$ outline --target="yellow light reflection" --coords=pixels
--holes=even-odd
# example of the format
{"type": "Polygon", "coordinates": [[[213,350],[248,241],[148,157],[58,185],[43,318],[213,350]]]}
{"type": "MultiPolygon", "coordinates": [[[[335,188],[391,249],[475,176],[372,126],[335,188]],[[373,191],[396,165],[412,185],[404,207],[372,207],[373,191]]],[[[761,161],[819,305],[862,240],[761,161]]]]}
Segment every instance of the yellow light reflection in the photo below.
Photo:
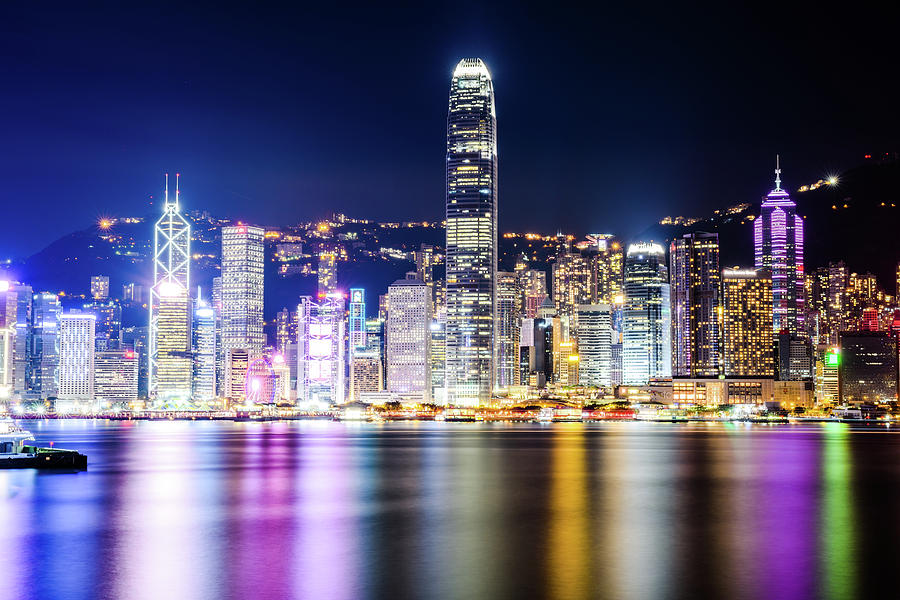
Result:
{"type": "Polygon", "coordinates": [[[552,477],[550,499],[549,547],[547,568],[548,572],[548,596],[559,598],[591,598],[591,565],[588,513],[587,467],[584,435],[585,429],[581,423],[555,424],[554,441],[552,456],[552,477]]]}

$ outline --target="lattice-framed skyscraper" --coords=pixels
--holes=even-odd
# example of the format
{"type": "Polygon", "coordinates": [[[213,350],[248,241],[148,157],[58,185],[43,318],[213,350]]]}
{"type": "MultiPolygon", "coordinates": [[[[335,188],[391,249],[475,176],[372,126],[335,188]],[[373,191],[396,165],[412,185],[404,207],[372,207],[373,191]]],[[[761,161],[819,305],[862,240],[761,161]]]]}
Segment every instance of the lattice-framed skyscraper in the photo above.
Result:
{"type": "Polygon", "coordinates": [[[179,175],[176,173],[176,190],[174,203],[169,201],[167,173],[164,201],[163,215],[155,224],[154,235],[153,284],[150,291],[149,311],[150,315],[148,347],[149,356],[148,377],[150,398],[166,401],[174,400],[180,402],[187,401],[191,395],[191,378],[192,374],[190,316],[190,225],[180,212],[180,192],[178,184],[179,175]]]}

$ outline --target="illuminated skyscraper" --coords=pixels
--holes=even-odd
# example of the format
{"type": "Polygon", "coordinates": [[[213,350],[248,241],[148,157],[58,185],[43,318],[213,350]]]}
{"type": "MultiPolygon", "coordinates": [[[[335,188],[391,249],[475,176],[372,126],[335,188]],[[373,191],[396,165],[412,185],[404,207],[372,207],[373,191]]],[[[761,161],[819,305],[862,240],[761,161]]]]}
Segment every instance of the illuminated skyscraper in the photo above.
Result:
{"type": "Polygon", "coordinates": [[[389,305],[386,340],[387,352],[387,390],[402,394],[422,394],[423,401],[429,402],[431,393],[431,357],[430,353],[431,331],[431,305],[430,288],[419,279],[400,279],[388,287],[389,305]]]}
{"type": "Polygon", "coordinates": [[[815,385],[816,399],[817,403],[828,404],[834,403],[838,401],[840,392],[839,383],[839,377],[840,349],[837,347],[826,347],[822,351],[817,359],[816,366],[816,380],[815,385]]]}
{"type": "Polygon", "coordinates": [[[592,297],[593,301],[599,304],[613,304],[623,295],[623,266],[624,256],[623,249],[620,243],[614,240],[610,234],[595,234],[587,237],[596,244],[597,253],[591,256],[591,275],[592,297]]]}
{"type": "Polygon", "coordinates": [[[720,274],[718,233],[691,233],[672,241],[670,248],[670,271],[672,326],[672,375],[678,377],[715,377],[720,374],[721,360],[719,325],[720,296],[720,274]]]}
{"type": "Polygon", "coordinates": [[[337,266],[335,253],[321,253],[319,257],[317,273],[318,287],[318,295],[321,297],[337,292],[337,266]]]}
{"type": "Polygon", "coordinates": [[[11,289],[16,292],[16,314],[14,348],[12,359],[13,363],[13,392],[22,393],[32,389],[33,381],[32,360],[33,342],[33,290],[31,286],[19,283],[11,284],[11,289]]]}
{"type": "Polygon", "coordinates": [[[896,402],[898,395],[898,362],[897,339],[885,332],[844,332],[840,333],[839,378],[839,394],[841,402],[896,402]]]}
{"type": "Polygon", "coordinates": [[[845,263],[841,261],[829,262],[827,269],[828,271],[826,318],[828,333],[826,342],[834,345],[838,345],[840,332],[846,329],[845,325],[849,315],[849,306],[847,290],[849,285],[849,275],[845,263]]]}
{"type": "Polygon", "coordinates": [[[611,346],[615,341],[612,323],[613,309],[609,304],[595,304],[591,305],[578,305],[577,310],[577,328],[576,332],[579,349],[579,381],[581,385],[610,388],[612,382],[611,361],[611,346]]]}
{"type": "Polygon", "coordinates": [[[670,290],[665,262],[665,250],[661,245],[652,243],[636,243],[629,246],[626,254],[624,270],[624,291],[625,295],[623,355],[623,383],[627,385],[644,385],[652,378],[671,376],[671,347],[670,290]]]}
{"type": "Polygon", "coordinates": [[[458,405],[476,405],[489,402],[493,373],[497,254],[498,167],[496,117],[491,77],[484,63],[479,58],[465,58],[458,63],[452,77],[449,99],[446,168],[447,195],[446,200],[446,292],[447,314],[446,345],[446,380],[448,403],[458,405]]]}
{"type": "Polygon", "coordinates": [[[15,331],[14,327],[5,326],[0,328],[0,403],[5,402],[12,394],[14,382],[14,370],[13,366],[15,331]]]}
{"type": "Polygon", "coordinates": [[[553,290],[553,299],[558,315],[566,319],[568,325],[572,325],[577,304],[590,304],[592,298],[591,285],[591,272],[589,259],[576,252],[572,253],[566,249],[558,254],[552,268],[553,290]]]}
{"type": "Polygon", "coordinates": [[[430,326],[431,345],[430,350],[431,372],[431,394],[432,402],[441,405],[446,405],[445,369],[446,365],[446,307],[441,307],[435,313],[430,326]]]}
{"type": "Polygon", "coordinates": [[[91,302],[83,305],[84,310],[94,315],[96,320],[95,325],[95,348],[99,351],[118,349],[120,345],[122,310],[118,301],[109,299],[104,300],[96,299],[91,302]]]}
{"type": "Polygon", "coordinates": [[[58,383],[59,351],[58,331],[61,308],[57,294],[46,292],[34,294],[33,300],[32,371],[33,380],[32,388],[43,399],[57,395],[58,383]]]}
{"type": "Polygon", "coordinates": [[[342,294],[334,293],[315,301],[309,296],[302,297],[298,308],[298,365],[297,402],[302,405],[315,405],[342,404],[345,399],[346,348],[344,342],[345,329],[344,300],[342,294]]]}
{"type": "Polygon", "coordinates": [[[90,291],[92,298],[96,301],[102,301],[109,298],[109,276],[92,276],[90,283],[90,291]]]}
{"type": "Polygon", "coordinates": [[[420,250],[415,252],[416,270],[419,278],[432,289],[432,295],[433,297],[434,271],[434,266],[436,263],[436,259],[433,245],[423,243],[420,246],[420,250]]]}
{"type": "Polygon", "coordinates": [[[507,390],[510,386],[519,384],[518,369],[520,326],[522,311],[522,294],[517,275],[511,272],[501,272],[497,271],[497,327],[495,331],[496,341],[495,345],[496,351],[495,362],[497,379],[494,386],[499,390],[507,390]]]}
{"type": "MultiPolygon", "coordinates": [[[[19,307],[18,296],[24,292],[17,291],[9,281],[0,280],[0,403],[11,397],[15,384],[15,367],[17,324],[19,307]]],[[[23,335],[27,332],[23,331],[23,335]]]]}
{"type": "Polygon", "coordinates": [[[110,408],[116,405],[127,407],[138,400],[139,357],[135,351],[130,350],[101,351],[95,352],[94,369],[94,398],[99,408],[104,409],[110,408]]]}
{"type": "Polygon", "coordinates": [[[723,333],[723,348],[724,376],[729,377],[773,377],[775,373],[772,330],[770,324],[772,320],[771,280],[766,271],[735,269],[723,269],[722,274],[723,333]]]}
{"type": "Polygon", "coordinates": [[[246,390],[245,386],[247,373],[252,359],[249,355],[247,348],[232,348],[228,350],[226,357],[223,395],[233,402],[241,404],[246,400],[246,390]]]}
{"type": "Polygon", "coordinates": [[[356,351],[350,359],[350,381],[349,392],[351,401],[360,401],[361,394],[381,391],[383,387],[383,367],[380,352],[363,349],[356,351]]]}
{"type": "Polygon", "coordinates": [[[523,311],[526,317],[531,319],[536,318],[538,309],[544,300],[548,295],[546,271],[534,269],[527,269],[523,262],[521,270],[517,267],[516,273],[519,279],[519,285],[522,291],[523,299],[523,311]]]}
{"type": "Polygon", "coordinates": [[[222,227],[222,253],[221,286],[222,301],[221,314],[222,326],[221,337],[222,351],[226,357],[231,349],[245,349],[252,360],[262,357],[263,348],[266,342],[263,326],[264,278],[264,228],[244,225],[222,227]]]}
{"type": "Polygon", "coordinates": [[[351,357],[359,350],[364,350],[366,346],[366,317],[365,294],[364,289],[358,288],[350,288],[349,316],[349,350],[351,357]]]}
{"type": "Polygon", "coordinates": [[[216,397],[216,317],[214,309],[205,301],[201,298],[198,290],[198,297],[195,303],[192,328],[193,369],[192,396],[195,401],[208,402],[216,397]]]}
{"type": "Polygon", "coordinates": [[[190,354],[190,298],[189,294],[190,278],[190,225],[180,212],[180,193],[177,174],[175,202],[168,201],[168,175],[166,175],[166,185],[162,217],[156,222],[154,232],[153,285],[150,290],[149,357],[148,374],[150,399],[182,401],[189,399],[191,391],[192,361],[190,354]]]}
{"type": "Polygon", "coordinates": [[[276,350],[280,353],[285,354],[290,343],[296,341],[296,315],[292,313],[286,308],[284,308],[276,314],[275,324],[276,332],[276,350]]]}
{"type": "Polygon", "coordinates": [[[754,222],[755,265],[757,269],[766,269],[771,273],[773,300],[773,330],[776,335],[784,330],[792,336],[804,336],[804,247],[803,218],[796,213],[796,206],[786,191],[781,189],[780,166],[777,162],[775,187],[762,202],[760,215],[754,222]]]}
{"type": "Polygon", "coordinates": [[[68,313],[60,316],[59,325],[59,380],[58,397],[63,400],[92,401],[94,393],[95,316],[91,314],[77,313],[68,313]]]}

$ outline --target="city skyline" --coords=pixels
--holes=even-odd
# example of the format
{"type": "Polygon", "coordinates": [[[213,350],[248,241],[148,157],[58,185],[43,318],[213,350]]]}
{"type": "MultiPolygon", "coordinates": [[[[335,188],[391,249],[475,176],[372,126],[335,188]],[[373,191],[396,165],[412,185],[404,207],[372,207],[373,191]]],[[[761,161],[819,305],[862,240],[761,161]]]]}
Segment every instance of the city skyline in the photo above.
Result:
{"type": "MultiPolygon", "coordinates": [[[[758,204],[745,202],[714,211],[723,225],[733,220],[745,226],[727,233],[702,231],[706,221],[682,215],[660,219],[659,224],[689,227],[690,233],[627,241],[609,231],[578,236],[504,232],[501,252],[498,121],[494,82],[483,59],[471,57],[459,60],[450,80],[446,128],[445,221],[376,223],[335,213],[328,220],[274,229],[213,216],[201,205],[185,210],[179,173],[170,199],[168,173],[150,248],[118,230],[149,221],[136,217],[103,217],[97,224],[99,237],[132,259],[131,278],[147,267],[148,289],[131,280],[119,295],[110,291],[115,278],[103,272],[89,276],[89,302],[80,307],[61,306],[59,294],[34,293],[34,302],[56,301],[48,323],[32,315],[27,283],[5,281],[7,314],[0,352],[0,392],[18,404],[57,397],[68,410],[108,410],[123,404],[110,393],[126,394],[130,410],[244,410],[288,404],[302,411],[322,411],[344,406],[348,399],[362,406],[396,404],[481,408],[549,393],[588,399],[628,398],[637,389],[663,385],[677,402],[767,405],[770,397],[804,408],[814,399],[813,383],[835,338],[861,331],[878,339],[890,337],[900,308],[870,274],[805,270],[805,216],[782,185],[780,155],[775,156],[774,187],[758,204]],[[416,267],[385,287],[348,287],[344,268],[380,258],[416,267]],[[293,296],[266,326],[267,263],[274,263],[274,281],[316,275],[315,295],[293,286],[293,296]],[[720,239],[751,249],[755,270],[722,268],[720,239]],[[407,239],[391,239],[390,230],[433,229],[446,244],[424,243],[410,249],[407,239]],[[123,304],[147,310],[147,326],[124,326],[123,304]],[[47,376],[41,374],[47,327],[59,330],[49,338],[47,376]],[[365,297],[378,300],[378,318],[366,319],[365,297]],[[137,366],[136,385],[112,386],[107,378],[128,382],[137,366]],[[201,279],[211,288],[211,303],[203,296],[201,279]]],[[[797,188],[797,193],[841,187],[838,175],[797,188]]],[[[900,384],[897,376],[881,385],[879,395],[900,384]]],[[[856,369],[864,373],[876,364],[863,358],[856,369]]]]}

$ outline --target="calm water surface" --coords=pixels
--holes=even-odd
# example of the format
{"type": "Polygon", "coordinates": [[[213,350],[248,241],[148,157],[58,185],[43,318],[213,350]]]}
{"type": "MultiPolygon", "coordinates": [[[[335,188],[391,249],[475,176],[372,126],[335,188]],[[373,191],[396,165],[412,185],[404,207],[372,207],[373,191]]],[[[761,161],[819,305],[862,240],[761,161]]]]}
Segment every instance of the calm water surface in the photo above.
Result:
{"type": "Polygon", "coordinates": [[[73,475],[0,470],[0,588],[7,599],[118,598],[608,598],[837,598],[886,596],[885,586],[900,570],[900,432],[832,424],[796,426],[637,423],[524,425],[414,423],[382,425],[333,423],[120,422],[76,421],[23,422],[39,440],[88,453],[90,471],[73,475]]]}

